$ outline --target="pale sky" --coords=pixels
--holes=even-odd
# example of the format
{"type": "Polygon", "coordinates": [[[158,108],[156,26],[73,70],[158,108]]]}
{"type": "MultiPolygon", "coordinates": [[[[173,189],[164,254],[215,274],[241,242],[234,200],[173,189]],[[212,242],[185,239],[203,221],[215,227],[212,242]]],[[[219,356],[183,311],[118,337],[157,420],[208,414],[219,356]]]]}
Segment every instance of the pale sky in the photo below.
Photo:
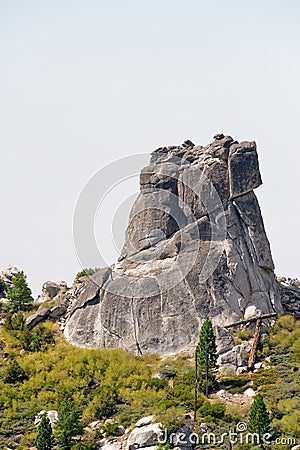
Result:
{"type": "MultiPolygon", "coordinates": [[[[206,145],[218,131],[229,134],[238,140],[256,140],[264,185],[257,190],[278,275],[300,276],[298,263],[300,218],[299,207],[300,150],[299,145],[300,93],[300,3],[296,0],[209,0],[21,0],[0,0],[0,106],[1,190],[0,271],[9,264],[18,266],[25,271],[34,294],[38,294],[44,281],[66,279],[70,284],[81,267],[75,253],[72,236],[72,220],[76,201],[85,184],[97,170],[118,158],[137,153],[147,153],[158,146],[180,144],[187,138],[198,144],[206,145]]],[[[98,217],[96,223],[98,242],[101,238],[100,227],[113,222],[113,205],[130,204],[137,185],[136,178],[116,189],[113,196],[115,200],[108,203],[105,221],[98,217]]],[[[108,263],[113,263],[117,252],[109,241],[109,234],[104,239],[108,263]]],[[[126,218],[123,214],[119,230],[125,231],[126,218]]]]}

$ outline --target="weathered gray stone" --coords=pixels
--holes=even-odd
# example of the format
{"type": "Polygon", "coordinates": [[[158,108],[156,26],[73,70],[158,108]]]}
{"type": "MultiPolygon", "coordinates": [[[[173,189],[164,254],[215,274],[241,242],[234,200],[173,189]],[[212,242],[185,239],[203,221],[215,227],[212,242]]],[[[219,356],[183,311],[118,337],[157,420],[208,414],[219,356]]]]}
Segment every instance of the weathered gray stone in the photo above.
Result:
{"type": "Polygon", "coordinates": [[[137,428],[151,424],[152,420],[153,422],[154,416],[152,415],[144,417],[140,419],[139,419],[135,425],[136,428],[137,426],[137,428]]]}
{"type": "Polygon", "coordinates": [[[234,339],[233,337],[227,329],[223,328],[220,326],[216,326],[214,331],[216,338],[216,340],[218,355],[220,355],[227,352],[233,348],[234,344],[234,339]]]}
{"type": "Polygon", "coordinates": [[[30,330],[40,323],[44,322],[49,316],[50,310],[47,308],[39,308],[37,312],[30,316],[26,319],[26,324],[29,330],[30,330]]]}
{"type": "Polygon", "coordinates": [[[23,272],[22,271],[16,267],[11,265],[9,265],[2,271],[0,275],[0,279],[5,283],[7,287],[10,287],[12,285],[12,281],[14,277],[15,276],[19,273],[23,272]]]}
{"type": "Polygon", "coordinates": [[[296,318],[300,318],[300,289],[296,284],[292,284],[288,285],[283,283],[279,283],[279,286],[280,294],[284,310],[286,314],[291,314],[295,316],[296,318]]]}
{"type": "Polygon", "coordinates": [[[216,140],[222,140],[224,138],[224,134],[220,133],[218,134],[216,134],[212,137],[216,140]]]}
{"type": "Polygon", "coordinates": [[[244,395],[248,397],[254,397],[256,393],[255,392],[252,388],[249,388],[244,391],[244,395]]]}
{"type": "Polygon", "coordinates": [[[122,448],[122,442],[117,440],[118,439],[108,439],[104,441],[103,445],[100,446],[101,450],[121,450],[122,448]]]}
{"type": "Polygon", "coordinates": [[[230,197],[235,198],[250,192],[261,185],[262,183],[261,177],[259,169],[258,157],[256,149],[256,142],[243,142],[234,144],[230,147],[229,160],[230,197]]]}
{"type": "Polygon", "coordinates": [[[182,145],[182,147],[187,148],[192,148],[196,145],[191,141],[189,140],[185,140],[182,145]]]}
{"type": "Polygon", "coordinates": [[[281,293],[274,275],[271,252],[257,200],[252,190],[261,185],[261,180],[255,142],[238,143],[229,136],[220,135],[208,146],[180,147],[163,147],[153,152],[149,166],[142,169],[140,179],[140,193],[131,211],[124,247],[118,262],[113,268],[102,269],[87,283],[78,297],[73,303],[64,331],[68,340],[76,345],[86,347],[120,347],[140,353],[151,352],[168,355],[184,351],[192,351],[197,343],[201,324],[207,315],[212,318],[218,338],[219,361],[235,368],[246,364],[241,355],[245,348],[234,348],[233,339],[227,331],[222,331],[224,326],[240,320],[250,306],[263,314],[273,312],[282,313],[281,293]]]}
{"type": "Polygon", "coordinates": [[[43,410],[35,416],[34,424],[37,426],[39,425],[41,421],[44,414],[46,414],[50,422],[52,427],[54,426],[58,419],[58,412],[55,410],[51,410],[47,411],[43,410]]]}
{"type": "Polygon", "coordinates": [[[249,244],[252,244],[250,248],[254,250],[259,266],[273,271],[274,265],[269,244],[264,227],[259,205],[255,193],[251,192],[235,199],[234,204],[242,220],[244,225],[247,229],[250,240],[249,244]]]}
{"type": "Polygon", "coordinates": [[[49,314],[49,318],[53,319],[57,319],[63,316],[67,313],[67,309],[65,305],[64,304],[60,304],[50,309],[49,314]]]}
{"type": "Polygon", "coordinates": [[[218,356],[217,365],[222,366],[226,365],[235,368],[246,366],[247,364],[246,360],[243,357],[243,353],[245,352],[249,353],[251,350],[251,345],[248,341],[244,341],[240,344],[235,346],[227,352],[222,354],[218,356]]]}
{"type": "Polygon", "coordinates": [[[43,283],[42,288],[42,296],[47,298],[47,297],[51,299],[52,298],[53,298],[57,295],[61,288],[62,287],[58,284],[52,281],[47,281],[43,283]]]}
{"type": "Polygon", "coordinates": [[[85,288],[81,293],[72,306],[71,314],[77,310],[83,308],[87,304],[97,297],[98,293],[99,293],[100,289],[103,285],[108,279],[111,273],[111,268],[105,268],[101,269],[91,276],[88,282],[86,283],[85,288]]]}
{"type": "Polygon", "coordinates": [[[260,309],[259,309],[254,305],[249,305],[246,309],[244,315],[244,319],[249,319],[257,317],[261,315],[262,315],[262,313],[260,309]]]}
{"type": "Polygon", "coordinates": [[[150,424],[145,426],[133,429],[128,438],[127,443],[127,450],[133,450],[138,448],[149,447],[156,445],[158,441],[158,437],[159,437],[161,433],[160,424],[150,424]]]}

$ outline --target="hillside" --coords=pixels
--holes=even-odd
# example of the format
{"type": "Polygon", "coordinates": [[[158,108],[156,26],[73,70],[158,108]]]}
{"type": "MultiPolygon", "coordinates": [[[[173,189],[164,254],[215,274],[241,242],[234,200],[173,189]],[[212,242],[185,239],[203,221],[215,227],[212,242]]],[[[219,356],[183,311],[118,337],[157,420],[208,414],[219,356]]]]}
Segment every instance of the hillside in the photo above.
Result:
{"type": "MultiPolygon", "coordinates": [[[[194,397],[194,359],[185,354],[163,359],[157,355],[148,354],[136,356],[132,353],[121,350],[89,349],[79,349],[67,343],[57,325],[47,321],[30,332],[26,329],[9,329],[1,328],[0,435],[0,448],[27,449],[31,447],[36,433],[34,418],[42,410],[57,410],[63,398],[72,396],[82,412],[82,423],[84,427],[98,420],[102,425],[95,430],[85,431],[80,440],[92,441],[79,448],[98,448],[99,442],[104,443],[103,435],[108,425],[103,424],[107,418],[113,418],[116,424],[130,429],[142,416],[155,415],[155,419],[172,429],[183,422],[186,414],[192,414],[194,397]],[[15,379],[11,368],[15,361],[22,369],[22,377],[18,371],[15,379]]],[[[200,394],[198,401],[197,424],[205,423],[220,436],[226,429],[246,420],[252,401],[242,393],[249,387],[263,394],[271,415],[274,436],[300,438],[300,379],[299,375],[300,337],[300,321],[288,316],[282,316],[263,338],[259,353],[260,368],[251,373],[238,374],[228,373],[218,377],[218,382],[208,400],[200,394]]],[[[247,337],[245,331],[238,331],[235,337],[236,343],[247,337]]],[[[215,446],[211,444],[200,448],[228,448],[228,444],[215,446]]],[[[105,433],[119,434],[114,426],[105,433]]],[[[271,444],[271,449],[292,448],[271,444]]],[[[233,449],[250,448],[244,443],[242,447],[235,445],[233,449]]],[[[22,328],[20,321],[12,327],[22,328]]],[[[196,424],[196,430],[201,433],[200,427],[196,424]]]]}

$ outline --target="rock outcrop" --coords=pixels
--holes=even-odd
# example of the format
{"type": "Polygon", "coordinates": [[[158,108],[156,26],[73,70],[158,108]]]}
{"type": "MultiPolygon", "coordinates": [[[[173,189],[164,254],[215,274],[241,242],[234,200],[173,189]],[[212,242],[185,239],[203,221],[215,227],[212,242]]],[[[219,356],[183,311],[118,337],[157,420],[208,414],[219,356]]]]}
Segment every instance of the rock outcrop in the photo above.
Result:
{"type": "MultiPolygon", "coordinates": [[[[264,314],[275,312],[283,314],[279,286],[274,274],[274,265],[259,206],[254,190],[262,184],[255,142],[236,142],[231,137],[218,134],[213,142],[205,147],[195,145],[187,139],[182,146],[162,147],[152,153],[149,166],[142,169],[140,177],[140,193],[132,209],[126,234],[125,245],[115,266],[102,269],[92,276],[79,296],[73,303],[65,328],[65,335],[71,343],[84,347],[120,347],[140,353],[151,352],[167,355],[192,350],[197,342],[200,326],[207,315],[211,317],[220,337],[218,341],[221,358],[234,345],[230,335],[223,327],[240,320],[254,311],[264,314]]],[[[240,353],[235,352],[237,360],[240,353]]]]}
{"type": "Polygon", "coordinates": [[[59,284],[56,283],[52,281],[47,281],[43,283],[42,288],[42,293],[36,298],[35,303],[42,303],[54,299],[57,295],[61,293],[62,294],[67,291],[67,283],[64,281],[60,281],[59,284]]]}
{"type": "Polygon", "coordinates": [[[8,288],[12,286],[12,281],[14,277],[18,274],[22,272],[21,270],[14,266],[10,265],[9,265],[1,272],[0,277],[0,278],[5,284],[8,288]]]}
{"type": "Polygon", "coordinates": [[[282,304],[285,312],[294,316],[297,318],[300,318],[300,284],[299,280],[288,280],[284,279],[279,279],[279,287],[282,304]]]}
{"type": "Polygon", "coordinates": [[[31,330],[37,325],[47,320],[53,321],[60,320],[65,316],[67,312],[67,307],[63,304],[59,304],[61,305],[57,305],[50,309],[41,307],[32,315],[27,318],[26,320],[26,324],[29,330],[31,330]]]}

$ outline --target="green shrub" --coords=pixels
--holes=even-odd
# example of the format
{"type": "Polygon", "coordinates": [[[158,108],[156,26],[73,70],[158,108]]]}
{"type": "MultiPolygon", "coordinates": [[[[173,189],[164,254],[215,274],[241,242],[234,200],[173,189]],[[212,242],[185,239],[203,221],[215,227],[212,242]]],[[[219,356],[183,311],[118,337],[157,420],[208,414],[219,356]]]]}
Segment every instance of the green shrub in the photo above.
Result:
{"type": "Polygon", "coordinates": [[[117,412],[117,405],[119,401],[119,396],[118,392],[116,388],[112,386],[102,385],[94,391],[93,396],[96,402],[95,411],[95,417],[98,419],[105,419],[110,417],[117,412]]]}
{"type": "Polygon", "coordinates": [[[170,434],[174,433],[183,425],[186,412],[186,410],[181,408],[178,408],[172,407],[166,411],[162,413],[156,417],[157,421],[161,423],[161,429],[163,430],[167,430],[168,437],[170,434]]]}
{"type": "Polygon", "coordinates": [[[103,427],[104,433],[105,431],[106,436],[120,436],[120,431],[119,424],[116,422],[106,423],[103,427]]]}
{"type": "Polygon", "coordinates": [[[177,373],[177,369],[173,366],[169,365],[165,365],[159,369],[159,372],[163,377],[168,378],[173,378],[175,377],[177,373]]]}
{"type": "Polygon", "coordinates": [[[8,312],[5,319],[5,323],[4,325],[6,330],[9,331],[17,330],[21,331],[24,329],[25,325],[25,318],[22,312],[18,311],[20,312],[12,313],[14,312],[8,312]]]}
{"type": "Polygon", "coordinates": [[[206,401],[205,401],[203,405],[199,408],[199,413],[200,417],[202,417],[207,420],[211,418],[216,419],[220,419],[224,417],[226,409],[226,407],[223,403],[218,400],[214,402],[206,401]]]}
{"type": "Polygon", "coordinates": [[[168,384],[167,380],[163,379],[153,378],[147,381],[146,382],[146,388],[149,388],[154,389],[157,391],[164,389],[168,386],[168,384]]]}
{"type": "Polygon", "coordinates": [[[89,277],[90,277],[99,270],[101,269],[96,267],[94,268],[88,268],[81,270],[83,271],[78,272],[75,278],[74,283],[74,284],[78,284],[79,283],[81,278],[83,278],[85,282],[88,281],[89,277]]]}
{"type": "Polygon", "coordinates": [[[253,331],[246,329],[248,328],[244,328],[246,327],[242,328],[236,332],[236,337],[240,339],[242,341],[247,341],[253,337],[253,331]]]}
{"type": "Polygon", "coordinates": [[[97,442],[90,440],[86,440],[77,443],[71,447],[71,450],[96,450],[98,449],[98,445],[97,442]]]}
{"type": "Polygon", "coordinates": [[[294,317],[290,315],[284,315],[280,317],[279,317],[275,324],[274,329],[275,331],[280,329],[287,330],[291,332],[294,330],[296,321],[294,317]]]}

